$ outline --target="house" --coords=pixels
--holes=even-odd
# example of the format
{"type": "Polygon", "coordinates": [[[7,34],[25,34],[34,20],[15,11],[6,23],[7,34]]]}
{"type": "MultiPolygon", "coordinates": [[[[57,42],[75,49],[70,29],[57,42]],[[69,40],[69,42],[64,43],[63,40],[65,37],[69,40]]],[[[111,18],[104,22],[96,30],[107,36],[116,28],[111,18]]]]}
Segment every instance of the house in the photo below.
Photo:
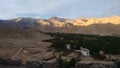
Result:
{"type": "Polygon", "coordinates": [[[105,54],[105,52],[101,50],[99,52],[100,55],[104,56],[105,54]]]}
{"type": "Polygon", "coordinates": [[[71,49],[71,45],[70,44],[66,44],[66,49],[70,50],[71,49]]]}
{"type": "Polygon", "coordinates": [[[80,47],[80,51],[83,56],[90,56],[90,51],[86,48],[80,47]]]}

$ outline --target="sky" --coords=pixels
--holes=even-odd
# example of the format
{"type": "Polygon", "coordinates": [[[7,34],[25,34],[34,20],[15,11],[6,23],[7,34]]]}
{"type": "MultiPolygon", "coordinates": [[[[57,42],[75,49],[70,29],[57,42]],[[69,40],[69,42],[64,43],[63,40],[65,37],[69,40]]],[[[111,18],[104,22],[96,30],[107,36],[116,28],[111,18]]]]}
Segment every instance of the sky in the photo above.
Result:
{"type": "Polygon", "coordinates": [[[67,18],[76,19],[74,18],[89,17],[104,17],[116,15],[120,15],[120,0],[0,0],[0,19],[10,19],[19,17],[23,17],[40,18],[48,18],[52,16],[62,17],[67,18]]]}

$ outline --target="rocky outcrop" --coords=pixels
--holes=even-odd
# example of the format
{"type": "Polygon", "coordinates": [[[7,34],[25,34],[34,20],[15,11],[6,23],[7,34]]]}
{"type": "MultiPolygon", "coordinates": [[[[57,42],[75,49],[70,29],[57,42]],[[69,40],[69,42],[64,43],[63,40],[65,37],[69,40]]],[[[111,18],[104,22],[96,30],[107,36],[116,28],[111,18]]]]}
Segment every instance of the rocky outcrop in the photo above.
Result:
{"type": "Polygon", "coordinates": [[[24,18],[20,17],[15,19],[9,20],[0,20],[0,34],[6,35],[3,33],[9,32],[11,33],[18,32],[19,35],[21,33],[26,34],[26,31],[28,35],[29,34],[33,32],[35,33],[36,31],[39,32],[37,31],[52,32],[56,32],[69,33],[73,33],[88,34],[92,34],[107,35],[120,35],[120,16],[111,16],[113,17],[97,18],[81,18],[73,20],[69,19],[56,17],[52,17],[48,19],[38,19],[28,18],[24,18]]]}

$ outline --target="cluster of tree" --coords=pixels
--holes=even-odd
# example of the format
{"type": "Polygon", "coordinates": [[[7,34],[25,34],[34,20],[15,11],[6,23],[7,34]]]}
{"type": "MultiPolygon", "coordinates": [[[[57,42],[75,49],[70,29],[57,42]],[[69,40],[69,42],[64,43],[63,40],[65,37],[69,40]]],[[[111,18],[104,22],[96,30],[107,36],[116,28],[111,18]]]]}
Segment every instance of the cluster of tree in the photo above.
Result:
{"type": "Polygon", "coordinates": [[[101,52],[101,50],[108,54],[120,54],[120,36],[106,36],[92,35],[78,34],[73,34],[59,33],[45,33],[51,36],[52,38],[53,36],[53,39],[45,40],[43,41],[47,42],[51,42],[52,43],[52,47],[53,47],[57,50],[66,50],[66,46],[64,45],[69,44],[71,45],[71,49],[80,49],[81,46],[86,48],[90,50],[91,54],[99,53],[100,50],[101,52]]]}
{"type": "Polygon", "coordinates": [[[74,58],[73,57],[70,61],[64,60],[60,58],[58,61],[59,63],[59,68],[68,68],[75,67],[75,65],[78,61],[78,59],[74,58]]]}

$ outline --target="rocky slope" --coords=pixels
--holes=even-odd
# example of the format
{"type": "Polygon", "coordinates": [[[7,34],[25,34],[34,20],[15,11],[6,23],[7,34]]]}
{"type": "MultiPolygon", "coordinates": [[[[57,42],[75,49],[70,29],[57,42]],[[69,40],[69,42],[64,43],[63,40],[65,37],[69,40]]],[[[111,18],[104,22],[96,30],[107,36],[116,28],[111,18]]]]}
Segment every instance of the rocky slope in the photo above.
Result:
{"type": "Polygon", "coordinates": [[[55,32],[72,33],[76,33],[87,34],[91,34],[108,35],[119,35],[120,33],[120,16],[111,16],[113,17],[97,18],[81,18],[73,20],[64,18],[52,17],[48,19],[38,19],[28,18],[24,18],[20,17],[15,19],[9,20],[0,20],[0,36],[5,35],[9,36],[8,35],[12,36],[12,35],[16,36],[20,36],[20,38],[22,34],[23,35],[30,37],[29,36],[36,34],[36,32],[40,31],[49,32],[55,32]]]}

